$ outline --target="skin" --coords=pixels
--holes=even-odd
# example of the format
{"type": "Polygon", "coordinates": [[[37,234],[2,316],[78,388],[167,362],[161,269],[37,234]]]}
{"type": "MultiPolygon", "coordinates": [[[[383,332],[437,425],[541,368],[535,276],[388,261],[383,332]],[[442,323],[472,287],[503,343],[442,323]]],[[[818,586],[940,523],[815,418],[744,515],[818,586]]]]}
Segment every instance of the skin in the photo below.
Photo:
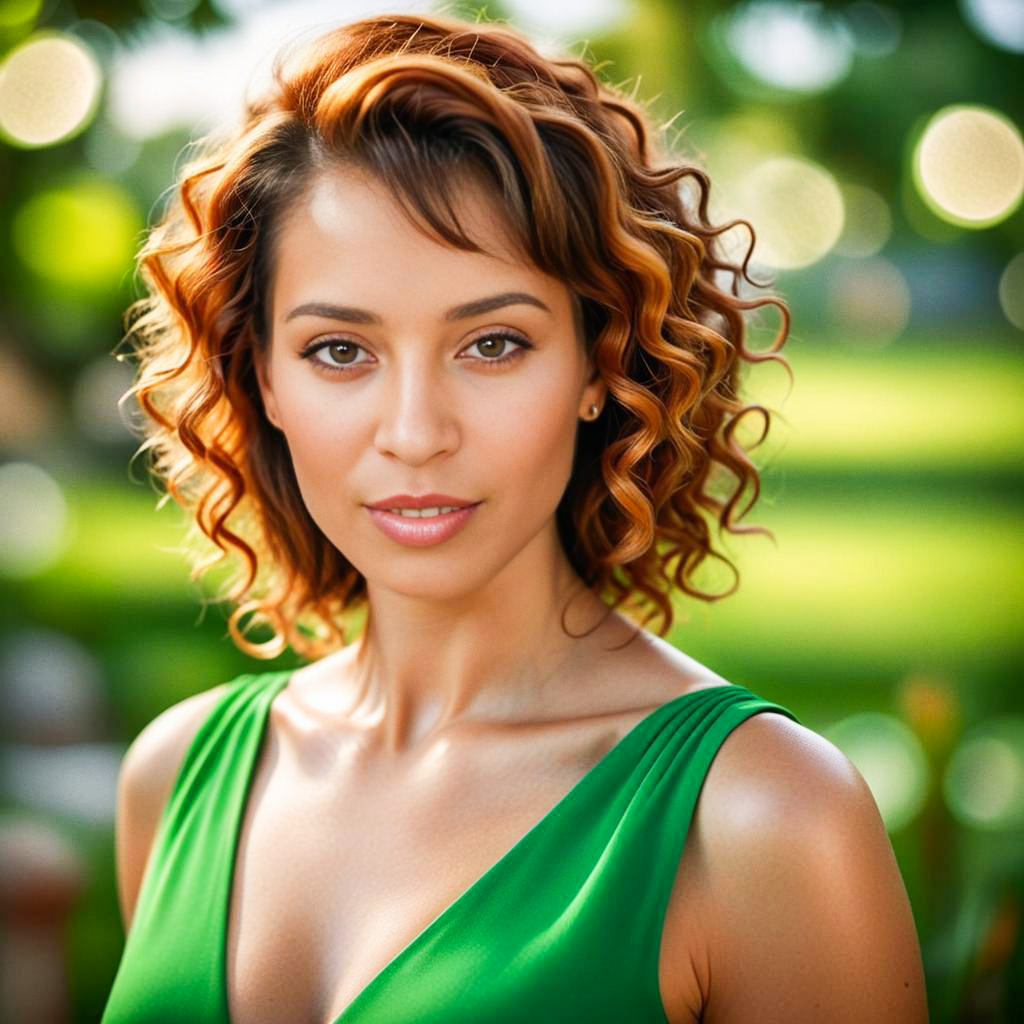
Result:
{"type": "MultiPolygon", "coordinates": [[[[274,699],[240,830],[228,927],[228,992],[235,1022],[334,1021],[388,962],[522,837],[640,720],[670,698],[727,681],[673,646],[633,626],[581,588],[558,543],[553,514],[569,478],[577,421],[589,404],[606,401],[605,387],[587,362],[567,286],[533,269],[508,246],[499,212],[469,185],[460,212],[493,254],[460,253],[417,232],[379,183],[341,167],[318,180],[282,221],[270,299],[273,337],[258,376],[267,416],[287,440],[304,500],[317,524],[368,580],[368,630],[347,648],[297,671],[274,699]],[[396,493],[437,491],[484,502],[460,534],[432,548],[407,548],[380,534],[363,505],[396,493]],[[531,294],[547,307],[518,303],[456,322],[444,316],[454,306],[507,291],[531,294]],[[378,325],[288,313],[310,303],[356,306],[379,314],[378,325]],[[481,365],[507,346],[474,344],[499,329],[520,332],[533,347],[500,367],[481,365]],[[330,339],[360,346],[319,351],[311,358],[359,363],[355,371],[331,373],[300,357],[307,346],[330,339]]],[[[744,721],[723,741],[704,780],[665,917],[658,980],[668,1022],[915,1022],[927,1020],[922,965],[909,903],[886,833],[867,785],[845,755],[821,736],[777,713],[763,712],[744,721]]],[[[122,910],[128,927],[157,822],[188,745],[225,688],[221,685],[170,707],[141,732],[126,755],[119,785],[117,844],[122,910]]]]}
{"type": "MultiPolygon", "coordinates": [[[[462,715],[522,715],[548,702],[547,686],[575,647],[558,626],[559,612],[577,581],[558,542],[554,512],[569,480],[577,421],[591,403],[602,406],[607,388],[589,366],[574,324],[572,295],[566,285],[531,268],[504,243],[504,226],[475,189],[467,198],[467,221],[496,256],[458,252],[426,237],[408,222],[383,187],[348,169],[322,177],[286,219],[278,243],[271,301],[272,340],[260,377],[265,410],[287,439],[302,496],[317,525],[367,579],[371,616],[357,667],[364,692],[357,714],[380,727],[384,747],[392,755],[440,734],[462,715]],[[400,545],[380,532],[364,506],[394,494],[431,492],[482,502],[466,528],[444,543],[421,549],[400,545]],[[526,293],[547,307],[520,302],[468,319],[445,320],[446,310],[500,293],[526,293]],[[380,316],[382,324],[357,324],[292,310],[325,301],[363,308],[380,316]],[[350,342],[359,348],[323,349],[304,359],[302,350],[321,340],[350,342]],[[514,331],[531,349],[513,342],[485,341],[498,330],[514,331]]],[[[593,624],[600,604],[583,594],[576,615],[593,624]]]]}

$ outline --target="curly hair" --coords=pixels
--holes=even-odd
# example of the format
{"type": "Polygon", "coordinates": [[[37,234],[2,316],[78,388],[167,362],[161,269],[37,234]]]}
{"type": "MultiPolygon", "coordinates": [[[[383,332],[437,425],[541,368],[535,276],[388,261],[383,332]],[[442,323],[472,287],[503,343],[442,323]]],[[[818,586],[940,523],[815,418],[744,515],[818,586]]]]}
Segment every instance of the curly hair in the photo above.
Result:
{"type": "Polygon", "coordinates": [[[195,142],[163,213],[142,244],[136,265],[149,293],[128,307],[124,324],[138,364],[132,388],[144,415],[140,453],[152,449],[151,471],[187,514],[193,581],[224,560],[233,569],[216,596],[235,605],[227,626],[239,649],[269,659],[287,648],[313,659],[345,644],[345,616],[366,607],[366,580],[320,530],[303,503],[284,438],[266,421],[254,363],[267,344],[266,300],[275,234],[283,212],[318,172],[342,161],[373,171],[412,219],[418,216],[448,245],[479,252],[452,212],[459,169],[483,174],[526,258],[568,286],[581,313],[586,350],[607,386],[608,398],[598,419],[580,424],[570,481],[555,513],[559,538],[576,574],[608,607],[659,619],[662,637],[673,623],[672,588],[711,602],[737,589],[739,570],[713,548],[707,512],[731,533],[772,532],[738,522],[760,497],[759,470],[734,435],[744,415],[761,413],[766,437],[771,415],[763,405],[744,405],[738,395],[740,360],[789,363],[778,353],[789,333],[789,308],[778,297],[740,298],[740,278],[764,288],[747,274],[756,235],[746,219],[713,226],[708,217],[710,178],[696,163],[669,160],[645,109],[618,88],[602,83],[584,59],[544,57],[522,33],[500,22],[470,24],[449,15],[395,14],[357,20],[276,56],[270,88],[247,103],[241,125],[195,142]],[[760,352],[746,348],[744,311],[775,304],[784,322],[772,345],[760,352]],[[737,576],[729,591],[711,595],[696,588],[691,577],[708,555],[723,560],[737,576]],[[719,236],[739,223],[752,235],[742,265],[729,261],[719,236]],[[245,634],[253,623],[271,627],[272,639],[257,644],[245,634]],[[679,183],[686,178],[697,185],[688,205],[679,183]],[[736,508],[749,483],[754,491],[742,513],[736,508]],[[732,275],[731,290],[719,287],[719,274],[732,275]]]}

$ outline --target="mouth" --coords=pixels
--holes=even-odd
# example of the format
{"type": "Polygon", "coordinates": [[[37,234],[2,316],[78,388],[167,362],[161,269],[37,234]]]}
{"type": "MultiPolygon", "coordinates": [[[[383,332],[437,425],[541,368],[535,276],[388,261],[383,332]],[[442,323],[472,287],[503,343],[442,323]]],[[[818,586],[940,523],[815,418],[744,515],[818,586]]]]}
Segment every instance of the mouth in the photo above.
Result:
{"type": "Polygon", "coordinates": [[[387,537],[406,546],[423,547],[442,543],[455,535],[466,526],[482,502],[458,506],[427,506],[422,508],[382,507],[367,506],[372,521],[387,537]]]}

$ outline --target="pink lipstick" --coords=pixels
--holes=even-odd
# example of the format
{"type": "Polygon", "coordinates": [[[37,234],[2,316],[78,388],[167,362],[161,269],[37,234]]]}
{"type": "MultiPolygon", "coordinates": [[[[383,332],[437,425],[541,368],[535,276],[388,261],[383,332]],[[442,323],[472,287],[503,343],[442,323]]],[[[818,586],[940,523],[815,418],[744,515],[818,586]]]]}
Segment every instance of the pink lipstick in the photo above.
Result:
{"type": "Polygon", "coordinates": [[[374,523],[388,537],[407,546],[428,546],[440,543],[453,536],[466,525],[480,502],[471,502],[447,495],[432,493],[420,496],[396,495],[366,506],[374,523]]]}

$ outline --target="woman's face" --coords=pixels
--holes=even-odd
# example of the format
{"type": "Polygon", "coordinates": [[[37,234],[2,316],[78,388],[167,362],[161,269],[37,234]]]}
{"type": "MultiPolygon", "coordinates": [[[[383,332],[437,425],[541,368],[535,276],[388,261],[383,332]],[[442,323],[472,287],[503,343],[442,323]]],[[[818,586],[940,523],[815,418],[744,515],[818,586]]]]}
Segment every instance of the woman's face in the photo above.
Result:
{"type": "Polygon", "coordinates": [[[452,599],[484,586],[532,545],[534,552],[553,550],[554,514],[570,477],[578,418],[591,403],[603,404],[603,382],[589,382],[590,369],[574,323],[571,292],[563,283],[536,270],[511,251],[500,218],[477,189],[467,187],[458,215],[466,230],[496,257],[459,251],[429,239],[410,224],[384,185],[352,169],[341,168],[320,175],[302,200],[291,206],[280,223],[270,295],[270,346],[258,373],[267,416],[286,438],[305,505],[322,531],[370,584],[411,595],[452,599]],[[367,508],[394,496],[434,493],[477,504],[471,511],[434,518],[409,518],[367,508]],[[458,528],[431,537],[445,522],[458,528]]]}

